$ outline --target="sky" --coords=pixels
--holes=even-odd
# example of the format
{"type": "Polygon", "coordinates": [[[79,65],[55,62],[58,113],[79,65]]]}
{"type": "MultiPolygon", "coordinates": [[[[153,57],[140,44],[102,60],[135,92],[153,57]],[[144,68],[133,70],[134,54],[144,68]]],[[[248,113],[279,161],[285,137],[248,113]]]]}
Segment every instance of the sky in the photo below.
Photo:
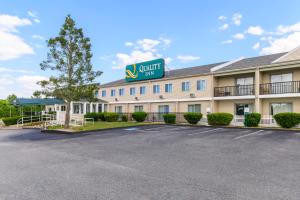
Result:
{"type": "Polygon", "coordinates": [[[253,0],[249,1],[235,0],[150,0],[146,1],[134,0],[40,0],[0,0],[0,98],[4,98],[13,93],[20,97],[30,97],[34,91],[40,89],[36,82],[46,79],[54,73],[50,71],[41,71],[39,64],[46,59],[47,49],[46,40],[57,35],[65,17],[69,14],[75,19],[77,27],[83,28],[84,34],[91,39],[93,56],[92,61],[93,69],[103,71],[103,75],[95,80],[101,84],[123,78],[125,73],[124,69],[126,65],[158,58],[164,58],[169,70],[237,59],[241,57],[250,57],[288,51],[300,45],[300,0],[253,0]]]}

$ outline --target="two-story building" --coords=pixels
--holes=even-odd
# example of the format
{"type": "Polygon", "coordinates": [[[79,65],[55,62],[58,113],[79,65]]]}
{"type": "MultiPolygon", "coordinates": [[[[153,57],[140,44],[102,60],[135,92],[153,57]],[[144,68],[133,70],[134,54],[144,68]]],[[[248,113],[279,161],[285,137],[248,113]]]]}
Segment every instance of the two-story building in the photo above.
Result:
{"type": "Polygon", "coordinates": [[[270,123],[271,116],[280,112],[300,112],[300,48],[288,52],[249,58],[241,58],[236,60],[168,71],[165,72],[164,76],[158,79],[142,80],[133,82],[123,79],[104,84],[99,86],[99,98],[107,102],[103,111],[117,112],[122,113],[131,113],[137,111],[143,111],[151,113],[163,113],[170,112],[174,113],[195,112],[200,112],[205,115],[211,112],[228,112],[234,114],[236,119],[243,116],[245,112],[257,112],[261,113],[266,123],[270,123]]]}

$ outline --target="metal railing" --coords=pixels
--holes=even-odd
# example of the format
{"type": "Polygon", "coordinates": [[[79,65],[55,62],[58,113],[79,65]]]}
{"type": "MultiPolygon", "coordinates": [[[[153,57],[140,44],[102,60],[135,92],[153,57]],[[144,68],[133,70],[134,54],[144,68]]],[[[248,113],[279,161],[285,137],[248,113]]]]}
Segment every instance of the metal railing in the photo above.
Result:
{"type": "Polygon", "coordinates": [[[46,114],[44,115],[29,116],[21,117],[19,120],[18,118],[17,125],[18,128],[21,124],[23,126],[25,124],[29,124],[29,125],[34,123],[43,122],[55,121],[56,119],[56,115],[46,114]]]}
{"type": "Polygon", "coordinates": [[[216,87],[214,89],[214,96],[217,97],[234,96],[239,96],[254,95],[255,93],[255,85],[253,84],[249,85],[240,85],[234,86],[216,87]]]}
{"type": "Polygon", "coordinates": [[[287,82],[282,82],[270,83],[260,84],[260,94],[262,95],[273,94],[277,94],[294,93],[300,93],[300,81],[289,81],[287,82]]]}

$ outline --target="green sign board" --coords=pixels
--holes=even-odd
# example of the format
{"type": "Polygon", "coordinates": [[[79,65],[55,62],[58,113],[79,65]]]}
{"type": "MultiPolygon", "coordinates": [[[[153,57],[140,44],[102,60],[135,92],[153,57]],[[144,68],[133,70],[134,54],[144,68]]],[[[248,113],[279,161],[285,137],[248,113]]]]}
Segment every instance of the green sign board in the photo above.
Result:
{"type": "Polygon", "coordinates": [[[145,62],[139,63],[138,63],[126,66],[126,81],[130,82],[137,81],[153,79],[156,79],[164,77],[165,65],[164,59],[157,59],[155,60],[145,62]]]}

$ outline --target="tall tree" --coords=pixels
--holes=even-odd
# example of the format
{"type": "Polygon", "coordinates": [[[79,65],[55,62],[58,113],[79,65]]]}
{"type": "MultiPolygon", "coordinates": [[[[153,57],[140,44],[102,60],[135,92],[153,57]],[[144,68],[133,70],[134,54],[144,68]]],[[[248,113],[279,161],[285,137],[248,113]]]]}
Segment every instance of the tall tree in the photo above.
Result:
{"type": "Polygon", "coordinates": [[[10,96],[9,94],[6,100],[11,104],[13,104],[14,100],[18,99],[16,98],[18,97],[14,94],[11,94],[10,96]]]}
{"type": "Polygon", "coordinates": [[[103,73],[99,71],[93,71],[91,61],[92,56],[90,39],[84,36],[82,28],[76,28],[75,22],[69,14],[65,20],[64,24],[63,24],[57,37],[51,38],[47,41],[49,51],[47,54],[47,59],[40,64],[42,70],[46,70],[49,69],[55,71],[54,75],[49,78],[49,80],[44,80],[39,82],[42,88],[41,93],[47,96],[51,96],[62,99],[66,102],[65,128],[69,128],[70,116],[70,105],[71,101],[77,101],[83,99],[91,101],[94,100],[94,92],[97,88],[97,84],[94,84],[95,79],[103,73]]]}

